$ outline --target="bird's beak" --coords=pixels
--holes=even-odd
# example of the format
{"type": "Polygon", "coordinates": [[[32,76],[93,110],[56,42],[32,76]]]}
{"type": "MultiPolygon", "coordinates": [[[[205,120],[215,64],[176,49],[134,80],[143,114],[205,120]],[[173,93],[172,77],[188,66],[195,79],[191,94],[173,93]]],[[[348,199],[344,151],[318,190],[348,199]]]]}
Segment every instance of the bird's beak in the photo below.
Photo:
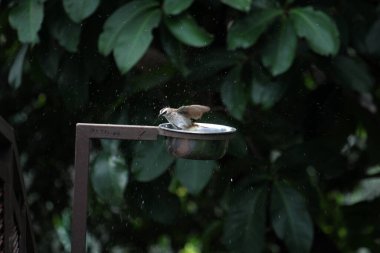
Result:
{"type": "Polygon", "coordinates": [[[163,113],[159,113],[157,117],[159,117],[163,116],[163,113]]]}

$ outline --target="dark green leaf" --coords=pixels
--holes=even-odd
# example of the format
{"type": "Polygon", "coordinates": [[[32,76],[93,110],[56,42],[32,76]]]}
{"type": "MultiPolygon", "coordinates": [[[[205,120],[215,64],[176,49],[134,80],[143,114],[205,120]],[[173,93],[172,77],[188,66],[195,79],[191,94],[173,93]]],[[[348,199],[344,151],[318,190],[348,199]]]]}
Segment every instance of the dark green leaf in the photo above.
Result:
{"type": "Polygon", "coordinates": [[[271,223],[278,237],[284,241],[289,251],[289,252],[300,253],[308,253],[310,250],[313,238],[313,225],[302,196],[294,189],[282,183],[274,183],[272,191],[270,212],[271,214],[271,223]]]}
{"type": "Polygon", "coordinates": [[[234,195],[225,223],[224,227],[223,242],[231,251],[244,253],[259,252],[263,252],[265,244],[265,229],[266,213],[267,191],[266,186],[259,186],[254,188],[234,195]]]}
{"type": "Polygon", "coordinates": [[[142,200],[144,204],[141,207],[145,213],[155,221],[159,222],[163,224],[171,224],[176,221],[180,210],[180,203],[178,197],[168,192],[167,185],[153,182],[157,184],[145,184],[143,188],[142,195],[142,200]]]}
{"type": "Polygon", "coordinates": [[[213,40],[213,35],[209,33],[203,28],[199,26],[193,18],[189,15],[183,15],[179,16],[173,17],[168,17],[164,20],[170,32],[179,40],[185,44],[190,46],[197,47],[203,47],[209,45],[213,40]]]}
{"type": "Polygon", "coordinates": [[[192,160],[178,159],[175,166],[175,177],[178,178],[182,185],[186,187],[190,193],[194,194],[198,194],[206,186],[212,175],[214,169],[217,165],[215,161],[208,161],[192,160]]]}
{"type": "Polygon", "coordinates": [[[137,62],[144,54],[148,48],[153,38],[152,34],[152,30],[159,24],[161,17],[161,10],[151,10],[143,13],[129,22],[128,26],[124,27],[123,31],[123,35],[119,37],[115,46],[114,53],[114,57],[118,67],[121,73],[125,73],[129,71],[137,62]]]}
{"type": "Polygon", "coordinates": [[[109,153],[105,152],[98,154],[94,162],[93,168],[91,171],[91,180],[92,186],[98,197],[100,199],[104,202],[115,206],[119,206],[124,202],[123,194],[128,181],[128,173],[126,165],[124,160],[119,156],[113,155],[109,153]]]}
{"type": "Polygon", "coordinates": [[[282,23],[281,28],[269,42],[265,48],[262,54],[262,60],[264,65],[269,68],[273,75],[278,75],[283,73],[287,71],[290,67],[294,61],[297,44],[297,37],[292,23],[287,19],[282,23]]]}
{"type": "Polygon", "coordinates": [[[312,7],[305,7],[303,8],[295,8],[290,11],[290,17],[294,24],[297,33],[299,37],[304,37],[307,41],[312,50],[319,54],[324,55],[333,55],[337,54],[340,45],[339,32],[334,21],[328,16],[323,12],[314,10],[312,7]]]}
{"type": "Polygon", "coordinates": [[[158,2],[151,0],[137,0],[126,4],[115,11],[106,21],[103,28],[103,31],[100,35],[98,42],[98,48],[100,52],[104,55],[108,55],[116,46],[118,39],[127,36],[125,30],[130,30],[130,24],[132,20],[134,20],[148,10],[154,8],[158,6],[158,2]]]}
{"type": "Polygon", "coordinates": [[[236,157],[242,157],[246,155],[247,153],[247,145],[245,141],[245,139],[243,135],[239,133],[238,133],[229,141],[228,150],[228,154],[230,154],[236,157]]]}
{"type": "Polygon", "coordinates": [[[182,12],[188,8],[190,7],[193,2],[193,0],[164,0],[163,7],[165,14],[172,15],[176,15],[182,12]]]}
{"type": "Polygon", "coordinates": [[[253,75],[252,79],[251,96],[252,101],[254,104],[261,105],[263,109],[267,109],[271,108],[274,104],[280,100],[282,96],[286,89],[285,84],[270,81],[269,78],[257,71],[253,75]]]}
{"type": "Polygon", "coordinates": [[[242,120],[243,116],[248,100],[245,84],[241,79],[241,66],[238,66],[231,70],[223,82],[221,89],[221,97],[224,104],[233,117],[239,120],[242,120]]]}
{"type": "Polygon", "coordinates": [[[97,8],[100,2],[100,0],[63,0],[63,5],[66,12],[69,16],[74,22],[79,23],[84,19],[90,16],[97,8]]]}
{"type": "Polygon", "coordinates": [[[215,75],[220,71],[228,67],[233,66],[242,62],[246,59],[245,53],[235,51],[217,50],[207,52],[203,52],[200,54],[193,57],[192,62],[188,65],[190,65],[191,71],[188,77],[191,80],[198,80],[215,75]]]}
{"type": "Polygon", "coordinates": [[[343,56],[339,56],[334,60],[333,64],[336,76],[337,76],[341,84],[345,87],[355,90],[359,92],[369,92],[374,85],[374,81],[372,77],[364,63],[354,59],[347,57],[343,56]]]}
{"type": "Polygon", "coordinates": [[[378,19],[371,27],[366,37],[366,45],[369,53],[371,54],[375,54],[378,56],[380,56],[380,19],[378,19]]]}
{"type": "Polygon", "coordinates": [[[233,23],[231,27],[228,31],[227,39],[228,49],[247,48],[251,46],[256,42],[259,37],[275,19],[277,16],[281,15],[282,11],[278,9],[267,9],[249,13],[245,18],[238,20],[233,23]]]}
{"type": "Polygon", "coordinates": [[[62,54],[62,49],[58,46],[51,43],[46,44],[42,43],[38,49],[38,60],[40,65],[46,76],[47,76],[53,80],[56,76],[58,72],[59,64],[62,54]]]}
{"type": "Polygon", "coordinates": [[[158,140],[153,143],[149,142],[143,142],[137,145],[135,151],[135,155],[132,162],[132,171],[135,178],[139,181],[145,182],[150,181],[156,178],[165,172],[173,161],[175,159],[167,153],[165,142],[158,140]]]}
{"type": "Polygon", "coordinates": [[[187,67],[185,61],[186,63],[186,58],[183,46],[180,42],[176,39],[165,29],[161,29],[161,35],[160,37],[162,46],[165,52],[174,66],[179,70],[180,70],[183,76],[187,76],[188,75],[190,70],[187,67]]]}
{"type": "Polygon", "coordinates": [[[57,40],[60,45],[70,52],[76,52],[78,44],[79,44],[80,36],[81,29],[79,24],[74,23],[70,20],[64,16],[60,16],[50,21],[50,31],[53,37],[57,40]]]}
{"type": "Polygon", "coordinates": [[[146,91],[155,87],[159,85],[161,85],[165,83],[171,79],[175,73],[176,70],[172,68],[174,67],[168,66],[163,66],[159,68],[158,68],[146,73],[146,72],[140,75],[133,77],[129,80],[127,81],[128,85],[130,88],[128,95],[131,96],[138,92],[142,91],[146,91]]]}
{"type": "Polygon", "coordinates": [[[17,30],[18,38],[22,43],[37,43],[39,39],[38,38],[38,31],[40,30],[44,14],[44,9],[43,2],[39,0],[24,0],[19,2],[16,6],[11,9],[9,16],[9,21],[12,27],[17,30]]]}
{"type": "Polygon", "coordinates": [[[238,10],[248,12],[250,9],[252,4],[252,0],[221,0],[221,2],[229,6],[238,10]]]}
{"type": "Polygon", "coordinates": [[[28,45],[24,44],[19,51],[10,69],[8,77],[8,83],[15,89],[16,89],[21,85],[23,72],[23,66],[25,57],[28,47],[28,45]]]}

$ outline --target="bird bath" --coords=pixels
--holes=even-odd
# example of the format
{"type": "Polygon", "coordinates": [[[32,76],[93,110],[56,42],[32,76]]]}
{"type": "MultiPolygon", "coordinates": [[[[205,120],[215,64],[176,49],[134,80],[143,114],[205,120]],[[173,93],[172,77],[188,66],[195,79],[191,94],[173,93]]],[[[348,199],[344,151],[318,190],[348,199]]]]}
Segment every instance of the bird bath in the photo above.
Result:
{"type": "Polygon", "coordinates": [[[165,136],[168,151],[174,156],[187,159],[204,160],[215,160],[223,157],[227,149],[229,140],[234,134],[237,129],[227,126],[201,123],[197,123],[192,127],[186,130],[174,129],[171,124],[167,123],[156,126],[122,125],[99,124],[77,123],[76,128],[75,153],[75,168],[74,191],[73,206],[72,229],[72,253],[81,253],[86,252],[86,244],[87,210],[89,163],[89,158],[92,139],[99,139],[140,140],[149,141],[157,140],[158,135],[165,136]]]}

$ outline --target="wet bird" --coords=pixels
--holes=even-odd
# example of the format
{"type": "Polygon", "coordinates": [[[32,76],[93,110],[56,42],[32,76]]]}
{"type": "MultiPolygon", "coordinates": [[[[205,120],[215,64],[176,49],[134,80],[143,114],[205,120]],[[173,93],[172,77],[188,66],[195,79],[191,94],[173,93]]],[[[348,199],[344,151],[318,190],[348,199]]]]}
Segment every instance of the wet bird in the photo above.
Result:
{"type": "Polygon", "coordinates": [[[202,115],[210,110],[211,109],[207,106],[199,105],[190,105],[186,106],[182,106],[176,109],[177,108],[171,108],[167,107],[160,110],[159,115],[165,117],[168,121],[170,123],[176,128],[181,129],[188,129],[194,125],[193,121],[198,120],[202,117],[202,115]]]}

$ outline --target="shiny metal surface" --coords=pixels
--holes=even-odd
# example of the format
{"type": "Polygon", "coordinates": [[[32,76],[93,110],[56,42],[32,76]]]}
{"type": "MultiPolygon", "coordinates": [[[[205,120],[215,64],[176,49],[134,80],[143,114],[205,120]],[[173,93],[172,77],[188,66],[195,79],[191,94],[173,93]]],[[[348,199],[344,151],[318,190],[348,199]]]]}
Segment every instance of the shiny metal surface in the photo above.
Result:
{"type": "Polygon", "coordinates": [[[159,134],[167,137],[166,144],[169,153],[179,158],[199,160],[214,160],[223,157],[228,147],[229,139],[233,137],[236,129],[232,127],[221,125],[201,123],[196,123],[195,126],[185,130],[175,128],[169,123],[159,124],[159,134]]]}

